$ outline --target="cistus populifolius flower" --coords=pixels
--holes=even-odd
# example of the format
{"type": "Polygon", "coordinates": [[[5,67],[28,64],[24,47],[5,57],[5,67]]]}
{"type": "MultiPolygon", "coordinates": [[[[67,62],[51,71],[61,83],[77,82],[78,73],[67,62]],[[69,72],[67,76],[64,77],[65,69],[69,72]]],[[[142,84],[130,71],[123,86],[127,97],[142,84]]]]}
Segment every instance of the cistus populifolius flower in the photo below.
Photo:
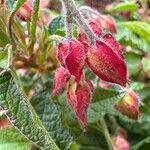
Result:
{"type": "Polygon", "coordinates": [[[137,95],[134,91],[130,90],[127,89],[124,96],[115,106],[116,110],[123,114],[124,115],[125,115],[132,119],[136,119],[134,120],[138,119],[139,113],[139,101],[138,101],[139,99],[137,95]]]}

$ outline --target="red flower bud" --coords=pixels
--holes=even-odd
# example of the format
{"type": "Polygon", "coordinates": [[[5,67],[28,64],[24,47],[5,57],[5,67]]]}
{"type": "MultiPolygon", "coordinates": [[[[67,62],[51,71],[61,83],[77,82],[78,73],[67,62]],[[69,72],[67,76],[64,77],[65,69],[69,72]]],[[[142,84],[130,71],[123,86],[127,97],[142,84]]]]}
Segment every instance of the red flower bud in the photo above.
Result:
{"type": "Polygon", "coordinates": [[[64,66],[69,71],[71,75],[75,76],[77,82],[79,82],[81,77],[83,68],[85,63],[85,53],[83,44],[76,40],[72,40],[74,39],[67,41],[65,41],[61,42],[58,47],[58,59],[62,66],[64,66]]]}
{"type": "Polygon", "coordinates": [[[130,150],[130,147],[129,143],[126,138],[122,133],[120,133],[113,139],[116,149],[119,150],[130,150]]]}
{"type": "Polygon", "coordinates": [[[109,15],[105,15],[107,16],[103,16],[103,18],[99,17],[96,18],[96,20],[98,23],[99,24],[100,24],[102,28],[106,29],[111,32],[115,33],[116,31],[116,25],[115,21],[113,17],[109,15]]]}
{"type": "Polygon", "coordinates": [[[66,81],[69,76],[69,75],[68,71],[64,68],[63,67],[59,67],[56,71],[54,80],[53,95],[57,96],[62,88],[65,86],[66,81]]]}
{"type": "Polygon", "coordinates": [[[137,119],[139,115],[139,107],[138,98],[137,94],[133,91],[131,90],[127,90],[124,97],[115,105],[116,110],[117,110],[124,115],[128,116],[128,117],[133,119],[137,119]]]}
{"type": "Polygon", "coordinates": [[[108,33],[104,35],[103,38],[104,42],[116,53],[119,57],[121,57],[122,60],[123,56],[123,52],[122,52],[120,44],[117,42],[111,34],[108,33]]]}
{"type": "Polygon", "coordinates": [[[126,65],[124,61],[124,60],[119,57],[118,56],[109,46],[104,43],[100,41],[96,41],[96,45],[91,46],[88,53],[87,52],[87,57],[86,61],[91,70],[100,78],[105,81],[119,84],[123,86],[125,86],[125,85],[127,81],[127,70],[126,65]]]}
{"type": "MultiPolygon", "coordinates": [[[[96,20],[97,19],[88,19],[87,22],[88,24],[97,36],[101,36],[103,33],[103,31],[101,27],[96,20]]],[[[85,42],[89,43],[88,39],[86,35],[83,31],[84,30],[80,30],[79,32],[78,39],[80,42],[85,42]]]]}
{"type": "Polygon", "coordinates": [[[81,84],[71,83],[68,87],[67,96],[68,102],[70,106],[73,110],[74,111],[79,123],[81,127],[81,128],[85,128],[87,124],[87,117],[86,115],[87,109],[91,101],[92,94],[93,90],[93,86],[91,82],[86,80],[83,80],[79,83],[81,84]]]}
{"type": "Polygon", "coordinates": [[[20,19],[24,21],[30,21],[31,20],[32,8],[28,2],[25,2],[22,6],[18,11],[17,14],[20,19]]]}

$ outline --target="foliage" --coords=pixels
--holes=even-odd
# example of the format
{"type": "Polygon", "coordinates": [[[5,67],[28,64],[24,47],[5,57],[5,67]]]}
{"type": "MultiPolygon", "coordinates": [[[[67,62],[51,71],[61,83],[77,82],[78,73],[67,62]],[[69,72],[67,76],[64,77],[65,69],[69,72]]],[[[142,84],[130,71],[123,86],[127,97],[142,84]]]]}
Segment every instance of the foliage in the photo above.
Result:
{"type": "MultiPolygon", "coordinates": [[[[87,0],[74,0],[81,13],[75,12],[76,7],[71,3],[67,6],[72,10],[68,19],[63,8],[61,12],[61,0],[47,0],[46,4],[41,0],[40,6],[36,5],[40,1],[36,0],[26,2],[23,0],[6,0],[4,4],[0,0],[0,128],[0,150],[36,150],[40,149],[51,150],[105,150],[110,149],[115,150],[117,147],[116,140],[121,131],[126,134],[122,138],[129,144],[131,150],[149,150],[150,144],[150,82],[150,32],[149,1],[135,2],[134,0],[130,1],[117,1],[107,6],[104,0],[100,1],[92,0],[96,5],[96,9],[84,5],[93,5],[87,0]],[[123,98],[128,90],[134,90],[137,94],[139,103],[139,116],[136,121],[122,114],[114,108],[123,98]],[[102,57],[96,59],[98,55],[101,56],[102,52],[96,54],[91,62],[87,61],[89,53],[82,51],[94,41],[94,38],[87,38],[92,36],[89,27],[97,34],[104,43],[105,59],[102,57]],[[119,77],[126,73],[117,72],[123,65],[127,65],[128,76],[126,89],[119,77]],[[59,78],[55,79],[57,71],[56,70],[61,64],[69,73],[66,78],[61,79],[59,78]],[[72,32],[73,40],[77,39],[84,44],[82,48],[76,46],[71,52],[70,47],[78,41],[67,40],[72,32]],[[115,55],[118,47],[110,42],[108,37],[106,38],[108,32],[112,35],[111,40],[115,39],[120,43],[119,47],[120,51],[115,55]],[[57,82],[61,87],[59,95],[53,95],[53,86],[57,82]],[[85,20],[100,17],[96,25],[90,24],[86,26],[85,20]],[[110,52],[116,59],[121,61],[122,65],[117,66],[113,58],[109,57],[109,53],[112,49],[116,52],[110,52]],[[75,81],[73,77],[77,70],[79,74],[77,76],[81,81],[84,77],[84,82],[75,81]],[[40,7],[37,20],[32,12],[34,7],[35,11],[40,7]],[[83,109],[83,116],[87,114],[87,118],[78,117],[83,109]],[[79,113],[76,104],[77,102],[81,106],[79,113]],[[83,127],[81,118],[87,120],[83,127]],[[80,65],[80,61],[85,59],[86,63],[80,65]],[[66,50],[70,51],[68,55],[62,52],[66,50]],[[88,103],[82,103],[85,99],[89,99],[88,103]],[[100,61],[99,67],[93,65],[100,61]],[[97,8],[103,6],[103,11],[97,8]],[[64,44],[62,49],[57,47],[64,44]],[[61,84],[63,79],[65,80],[65,84],[61,84]],[[37,32],[32,33],[31,28],[37,32]],[[67,33],[65,29],[70,29],[67,33]],[[111,69],[116,71],[111,73],[111,69]],[[76,99],[76,103],[71,102],[76,99]],[[86,31],[85,35],[82,30],[86,31]],[[76,52],[80,50],[80,54],[76,52]],[[79,68],[75,68],[77,64],[79,68]],[[71,21],[71,26],[68,25],[71,21]],[[78,102],[79,99],[83,101],[78,102]],[[11,124],[8,125],[9,120],[11,124]],[[123,52],[124,58],[122,57],[123,52]]],[[[101,48],[97,47],[92,48],[97,51],[101,48]]],[[[63,0],[67,2],[73,0],[63,0]]],[[[131,107],[133,108],[132,102],[131,107]]]]}

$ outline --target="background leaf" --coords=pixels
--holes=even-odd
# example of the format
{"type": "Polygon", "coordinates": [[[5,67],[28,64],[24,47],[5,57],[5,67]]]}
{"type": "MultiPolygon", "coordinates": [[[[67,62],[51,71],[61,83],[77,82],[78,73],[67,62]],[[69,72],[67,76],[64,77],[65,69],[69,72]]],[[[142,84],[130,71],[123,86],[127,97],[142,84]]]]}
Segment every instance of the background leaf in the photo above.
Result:
{"type": "Polygon", "coordinates": [[[113,11],[117,12],[126,10],[131,11],[136,11],[138,9],[138,5],[136,3],[132,2],[124,2],[117,4],[117,5],[112,7],[109,11],[113,11]]]}
{"type": "Polygon", "coordinates": [[[42,122],[45,127],[60,148],[61,149],[65,150],[66,149],[73,143],[73,138],[67,129],[63,127],[63,125],[61,121],[61,112],[62,114],[60,106],[58,104],[54,104],[52,100],[51,96],[49,92],[45,90],[43,90],[34,95],[31,101],[33,106],[35,109],[38,115],[39,115],[42,122]]]}
{"type": "Polygon", "coordinates": [[[13,128],[2,128],[4,129],[0,129],[0,150],[23,150],[27,149],[30,143],[25,137],[24,139],[24,136],[19,133],[20,132],[13,128]]]}
{"type": "Polygon", "coordinates": [[[0,94],[0,105],[3,110],[5,110],[6,116],[8,116],[14,126],[20,130],[20,132],[24,134],[27,138],[46,150],[53,149],[51,150],[55,150],[59,148],[57,147],[52,139],[46,131],[38,117],[32,107],[28,100],[27,100],[19,87],[17,80],[13,77],[16,76],[12,73],[11,75],[10,71],[3,71],[0,76],[0,85],[1,89],[0,94]]]}

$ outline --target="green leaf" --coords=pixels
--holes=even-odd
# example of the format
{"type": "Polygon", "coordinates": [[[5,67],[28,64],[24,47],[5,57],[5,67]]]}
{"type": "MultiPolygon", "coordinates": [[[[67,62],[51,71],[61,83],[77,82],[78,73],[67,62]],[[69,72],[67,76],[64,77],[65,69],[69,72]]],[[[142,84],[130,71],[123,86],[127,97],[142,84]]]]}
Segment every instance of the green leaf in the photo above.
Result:
{"type": "Polygon", "coordinates": [[[26,0],[6,0],[6,4],[9,10],[11,10],[11,12],[16,12],[23,4],[26,0]]]}
{"type": "Polygon", "coordinates": [[[136,3],[132,2],[124,2],[120,3],[117,5],[112,7],[114,8],[112,8],[108,11],[113,11],[118,12],[126,10],[131,11],[136,11],[138,9],[138,5],[136,3]]]}
{"type": "Polygon", "coordinates": [[[148,149],[150,145],[150,137],[148,137],[144,139],[135,145],[131,147],[131,150],[147,150],[148,149]],[[148,144],[149,144],[149,146],[146,148],[143,147],[144,145],[148,144]],[[142,146],[143,148],[141,148],[142,146]]]}
{"type": "Polygon", "coordinates": [[[28,140],[15,129],[13,128],[2,128],[4,129],[0,129],[0,150],[24,150],[28,148],[29,144],[30,144],[28,140]]]}
{"type": "Polygon", "coordinates": [[[70,134],[68,130],[63,126],[61,119],[61,109],[59,105],[52,102],[52,99],[49,92],[45,90],[43,90],[34,95],[31,101],[38,115],[39,115],[42,122],[45,127],[55,141],[59,147],[59,148],[64,150],[68,148],[73,142],[73,138],[70,134]]]}
{"type": "Polygon", "coordinates": [[[14,72],[10,71],[2,71],[0,75],[0,104],[1,108],[5,111],[6,116],[10,119],[12,124],[23,134],[31,141],[32,141],[37,145],[40,147],[45,149],[46,150],[50,150],[48,149],[54,150],[58,150],[58,148],[44,127],[41,122],[30,103],[26,98],[24,94],[19,86],[20,85],[14,72]]]}
{"type": "Polygon", "coordinates": [[[119,101],[123,95],[124,94],[116,91],[112,91],[110,90],[100,89],[99,88],[95,90],[93,100],[92,99],[93,103],[92,102],[88,110],[88,119],[89,123],[95,123],[99,121],[100,117],[106,114],[106,113],[115,114],[116,114],[116,110],[114,108],[114,104],[117,103],[118,99],[119,101]]]}
{"type": "Polygon", "coordinates": [[[0,51],[0,68],[7,69],[9,66],[11,62],[11,61],[12,57],[11,59],[12,55],[11,53],[12,51],[12,46],[9,44],[7,44],[4,48],[4,49],[0,51]]]}
{"type": "Polygon", "coordinates": [[[0,28],[0,46],[3,47],[7,44],[9,43],[9,39],[6,33],[3,29],[0,28]]]}
{"type": "Polygon", "coordinates": [[[131,52],[129,52],[125,54],[125,56],[127,64],[128,71],[130,75],[135,75],[139,74],[139,71],[140,69],[142,56],[139,55],[131,52]]]}
{"type": "Polygon", "coordinates": [[[129,29],[127,28],[123,28],[119,26],[117,28],[117,34],[115,36],[118,41],[123,45],[131,46],[132,47],[132,51],[135,51],[135,49],[144,50],[142,51],[146,52],[150,50],[150,46],[148,42],[144,39],[140,37],[139,37],[129,29]]]}
{"type": "Polygon", "coordinates": [[[61,31],[63,27],[64,29],[65,24],[64,23],[64,15],[60,15],[56,17],[50,22],[50,23],[48,27],[48,30],[50,34],[55,34],[57,31],[58,29],[60,33],[60,29],[61,31]]]}
{"type": "Polygon", "coordinates": [[[143,38],[148,42],[150,43],[150,37],[149,39],[150,35],[150,25],[148,23],[139,21],[127,21],[129,22],[120,23],[118,24],[122,27],[126,27],[133,31],[135,33],[139,36],[143,38]]]}
{"type": "Polygon", "coordinates": [[[150,71],[150,60],[147,58],[143,58],[142,60],[143,68],[146,73],[149,71],[150,71]]]}

